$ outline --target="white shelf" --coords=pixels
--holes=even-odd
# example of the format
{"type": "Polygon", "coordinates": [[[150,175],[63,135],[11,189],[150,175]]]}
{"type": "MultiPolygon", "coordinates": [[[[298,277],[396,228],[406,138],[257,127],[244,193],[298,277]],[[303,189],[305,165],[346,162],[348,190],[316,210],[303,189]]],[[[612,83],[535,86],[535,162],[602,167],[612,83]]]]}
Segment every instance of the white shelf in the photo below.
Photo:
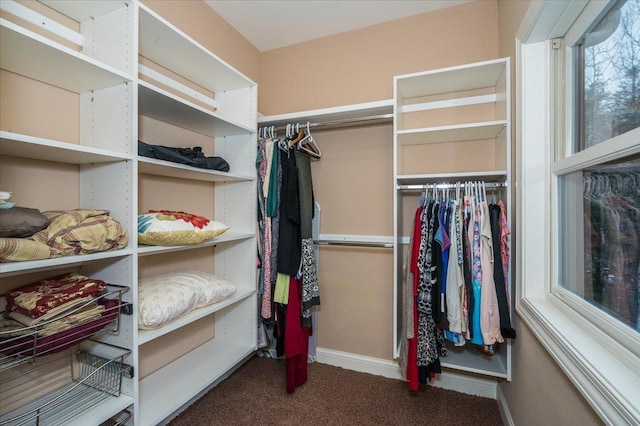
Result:
{"type": "Polygon", "coordinates": [[[202,318],[215,313],[225,308],[241,301],[256,294],[255,289],[242,287],[238,287],[235,293],[228,298],[220,302],[204,307],[196,309],[173,321],[169,324],[161,328],[153,330],[139,330],[138,334],[139,338],[139,345],[142,345],[153,340],[178,329],[202,318]]]}
{"type": "Polygon", "coordinates": [[[398,143],[405,146],[425,144],[475,140],[495,139],[505,128],[507,124],[505,119],[496,121],[444,126],[423,128],[406,130],[398,130],[397,135],[398,143]]]}
{"type": "Polygon", "coordinates": [[[228,243],[236,241],[240,241],[252,238],[256,235],[252,233],[243,233],[227,231],[223,234],[205,242],[199,244],[168,246],[154,246],[140,245],[138,248],[138,255],[142,256],[166,253],[187,250],[191,250],[206,247],[214,247],[220,244],[228,243]]]}
{"type": "Polygon", "coordinates": [[[392,114],[393,110],[393,99],[347,105],[336,107],[322,109],[310,110],[300,112],[258,117],[258,121],[260,125],[280,126],[292,123],[298,122],[302,123],[307,122],[322,123],[373,116],[392,114]]]}
{"type": "MultiPolygon", "coordinates": [[[[440,358],[442,367],[455,369],[457,370],[505,379],[507,378],[507,367],[505,363],[505,359],[499,354],[488,356],[481,354],[470,344],[460,348],[447,344],[448,356],[440,358]]],[[[506,345],[509,343],[505,343],[502,349],[507,350],[506,345]]]]}
{"type": "Polygon", "coordinates": [[[437,183],[445,180],[449,183],[454,183],[458,181],[478,180],[482,180],[486,182],[503,182],[507,176],[507,170],[497,170],[495,171],[484,171],[466,172],[448,173],[426,174],[422,174],[400,175],[396,176],[396,185],[420,184],[431,183],[437,183]]]}
{"type": "Polygon", "coordinates": [[[203,181],[214,182],[248,181],[255,180],[252,176],[233,174],[234,173],[205,169],[201,169],[177,163],[140,156],[138,156],[139,173],[161,176],[203,181]]]}
{"type": "Polygon", "coordinates": [[[398,95],[404,99],[456,92],[463,92],[468,90],[495,87],[505,78],[505,62],[501,59],[474,64],[472,67],[464,65],[405,75],[395,77],[397,84],[398,95]]]}
{"type": "Polygon", "coordinates": [[[239,343],[231,340],[216,337],[166,366],[141,380],[139,385],[140,393],[140,424],[145,425],[157,424],[219,379],[256,350],[255,345],[239,343]],[[158,392],[159,389],[168,389],[168,392],[158,392]],[[177,394],[181,398],[175,398],[177,394]]]}
{"type": "Polygon", "coordinates": [[[133,81],[131,77],[116,69],[25,29],[6,20],[0,18],[0,61],[3,69],[77,93],[84,93],[118,85],[133,81]]]}
{"type": "Polygon", "coordinates": [[[455,108],[466,106],[475,105],[488,104],[495,103],[498,99],[498,95],[494,94],[488,94],[490,95],[485,95],[459,98],[436,101],[417,103],[404,105],[398,109],[403,113],[408,113],[432,110],[438,109],[455,108]]]}
{"type": "Polygon", "coordinates": [[[229,136],[251,133],[253,128],[224,119],[221,115],[213,112],[192,102],[186,100],[144,81],[139,81],[138,89],[139,105],[139,114],[170,124],[212,137],[229,136]]]}
{"type": "Polygon", "coordinates": [[[147,7],[139,3],[139,54],[214,93],[250,87],[255,84],[232,67],[147,7]]]}
{"type": "Polygon", "coordinates": [[[92,0],[89,2],[74,0],[39,0],[43,3],[55,10],[73,19],[78,22],[84,22],[88,20],[117,10],[124,6],[125,4],[130,6],[130,1],[92,0]]]}
{"type": "Polygon", "coordinates": [[[111,259],[128,256],[133,254],[133,250],[128,247],[122,249],[82,255],[65,256],[54,258],[38,260],[7,263],[0,264],[0,275],[3,275],[20,272],[28,272],[36,270],[57,269],[62,267],[79,265],[84,263],[98,260],[111,259]]]}
{"type": "MultiPolygon", "coordinates": [[[[116,413],[125,409],[134,403],[134,398],[130,396],[122,394],[118,397],[112,396],[107,396],[99,390],[89,387],[81,387],[74,390],[66,397],[68,401],[65,406],[71,406],[74,404],[86,404],[86,406],[80,414],[71,410],[66,410],[62,409],[47,413],[42,414],[40,418],[40,424],[52,425],[77,426],[95,425],[100,424],[112,417],[116,413]],[[72,417],[69,416],[69,412],[73,413],[72,417]]],[[[36,400],[32,404],[21,407],[20,412],[26,411],[32,407],[37,407],[42,401],[36,400]]],[[[11,421],[9,424],[18,424],[11,421]]],[[[3,420],[4,416],[0,418],[0,422],[3,420]]],[[[14,415],[9,413],[8,416],[14,415]]]]}
{"type": "Polygon", "coordinates": [[[66,420],[64,424],[66,426],[85,426],[91,424],[100,424],[106,421],[112,417],[117,413],[126,409],[134,403],[134,397],[122,394],[118,397],[110,397],[102,402],[103,403],[91,407],[80,415],[72,419],[66,420]]]}
{"type": "Polygon", "coordinates": [[[57,162],[69,164],[83,164],[116,162],[121,161],[132,160],[133,156],[127,153],[122,153],[70,143],[63,142],[4,131],[0,131],[0,153],[4,155],[22,158],[57,162]]]}

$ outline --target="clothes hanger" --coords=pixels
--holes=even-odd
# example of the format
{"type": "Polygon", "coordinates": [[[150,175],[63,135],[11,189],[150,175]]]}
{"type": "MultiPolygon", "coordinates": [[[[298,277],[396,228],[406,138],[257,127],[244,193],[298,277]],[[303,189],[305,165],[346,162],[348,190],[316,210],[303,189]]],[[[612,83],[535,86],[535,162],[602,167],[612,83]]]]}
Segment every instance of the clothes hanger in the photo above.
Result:
{"type": "Polygon", "coordinates": [[[486,182],[482,181],[482,188],[484,200],[484,202],[487,202],[486,187],[485,183],[486,182]]]}
{"type": "Polygon", "coordinates": [[[306,136],[301,139],[298,143],[298,150],[314,158],[319,159],[321,158],[321,152],[310,131],[310,124],[311,123],[307,122],[306,129],[306,136]]]}
{"type": "Polygon", "coordinates": [[[289,142],[289,147],[292,147],[299,143],[305,136],[304,132],[297,130],[297,135],[294,139],[289,142]]]}

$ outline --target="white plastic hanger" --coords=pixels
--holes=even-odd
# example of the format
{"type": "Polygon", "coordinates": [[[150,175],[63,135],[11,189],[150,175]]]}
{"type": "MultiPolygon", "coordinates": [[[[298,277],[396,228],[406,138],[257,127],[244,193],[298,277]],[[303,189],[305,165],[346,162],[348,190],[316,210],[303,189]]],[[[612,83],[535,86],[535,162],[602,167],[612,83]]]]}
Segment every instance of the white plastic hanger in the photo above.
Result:
{"type": "Polygon", "coordinates": [[[307,122],[306,127],[306,134],[297,144],[298,150],[314,158],[319,159],[321,158],[321,152],[310,131],[310,124],[311,123],[307,122]]]}

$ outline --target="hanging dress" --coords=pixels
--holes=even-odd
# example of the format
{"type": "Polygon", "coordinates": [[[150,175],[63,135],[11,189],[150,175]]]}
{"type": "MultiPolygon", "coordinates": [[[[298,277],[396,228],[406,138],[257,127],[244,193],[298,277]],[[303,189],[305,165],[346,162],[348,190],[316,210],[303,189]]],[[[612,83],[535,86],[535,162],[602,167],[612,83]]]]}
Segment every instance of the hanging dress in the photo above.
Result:
{"type": "Polygon", "coordinates": [[[490,204],[489,209],[490,221],[493,244],[493,251],[494,265],[493,269],[495,288],[498,304],[500,323],[500,331],[503,337],[513,339],[517,336],[511,325],[508,298],[506,290],[506,278],[504,272],[501,249],[503,231],[501,227],[501,207],[496,204],[490,204]]]}
{"type": "Polygon", "coordinates": [[[479,206],[481,210],[481,221],[480,225],[481,231],[481,255],[482,279],[481,298],[481,328],[484,345],[492,345],[497,342],[501,344],[504,340],[500,332],[500,320],[498,304],[493,273],[494,269],[493,250],[493,244],[487,202],[483,200],[479,206]]]}
{"type": "Polygon", "coordinates": [[[289,298],[287,308],[285,325],[284,353],[286,360],[286,391],[290,394],[295,392],[295,388],[307,382],[309,329],[302,326],[301,309],[301,299],[302,281],[291,275],[289,289],[289,298]]]}

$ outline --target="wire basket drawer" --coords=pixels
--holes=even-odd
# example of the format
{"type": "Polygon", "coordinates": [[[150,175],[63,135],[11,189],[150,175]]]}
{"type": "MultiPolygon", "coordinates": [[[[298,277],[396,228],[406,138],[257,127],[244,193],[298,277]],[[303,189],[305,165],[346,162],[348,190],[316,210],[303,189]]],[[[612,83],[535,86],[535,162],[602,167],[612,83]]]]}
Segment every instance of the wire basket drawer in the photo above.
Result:
{"type": "Polygon", "coordinates": [[[130,366],[125,363],[126,357],[130,354],[129,350],[99,342],[84,341],[78,350],[71,349],[51,356],[39,358],[32,364],[24,364],[0,373],[0,426],[35,425],[65,425],[82,413],[97,406],[108,398],[121,396],[123,375],[131,376],[130,366]]]}

